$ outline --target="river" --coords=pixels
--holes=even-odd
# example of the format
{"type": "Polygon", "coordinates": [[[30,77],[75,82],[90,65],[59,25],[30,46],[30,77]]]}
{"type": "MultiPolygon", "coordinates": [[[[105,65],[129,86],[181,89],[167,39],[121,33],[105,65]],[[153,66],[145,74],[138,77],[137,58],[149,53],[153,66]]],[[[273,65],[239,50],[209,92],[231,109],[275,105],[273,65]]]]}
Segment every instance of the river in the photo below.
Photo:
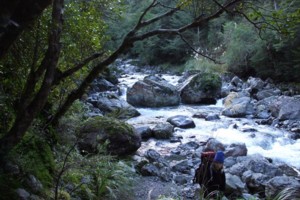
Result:
{"type": "MultiPolygon", "coordinates": [[[[298,169],[300,169],[300,139],[296,140],[290,139],[291,133],[268,125],[260,125],[255,122],[255,119],[239,118],[230,118],[220,115],[220,120],[206,121],[205,119],[193,118],[192,117],[195,113],[211,113],[220,114],[223,108],[222,99],[218,100],[216,105],[187,105],[183,104],[173,107],[151,108],[136,108],[142,115],[131,119],[126,122],[135,126],[149,125],[150,127],[161,122],[166,122],[167,118],[176,115],[185,115],[191,117],[195,123],[197,127],[189,129],[185,129],[175,128],[174,136],[182,137],[181,142],[185,143],[189,141],[194,141],[198,142],[205,141],[209,138],[215,138],[225,145],[229,145],[233,143],[245,143],[248,150],[248,155],[255,154],[260,154],[271,159],[275,162],[285,163],[298,169]]],[[[148,149],[154,149],[162,154],[169,154],[171,150],[177,147],[181,143],[170,143],[169,141],[161,140],[151,139],[142,143],[142,147],[138,150],[138,154],[142,154],[148,149]]],[[[120,84],[123,89],[123,94],[122,98],[126,99],[126,88],[131,86],[137,81],[142,79],[147,75],[136,73],[119,78],[120,84]]],[[[180,77],[178,76],[162,75],[170,84],[176,85],[180,77]]]]}

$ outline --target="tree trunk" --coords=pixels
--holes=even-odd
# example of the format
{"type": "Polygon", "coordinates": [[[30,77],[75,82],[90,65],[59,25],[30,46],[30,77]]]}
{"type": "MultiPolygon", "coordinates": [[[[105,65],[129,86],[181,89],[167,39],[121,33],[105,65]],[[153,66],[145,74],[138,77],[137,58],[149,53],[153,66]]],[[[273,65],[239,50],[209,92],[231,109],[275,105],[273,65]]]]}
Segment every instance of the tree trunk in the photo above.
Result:
{"type": "Polygon", "coordinates": [[[51,4],[52,0],[5,0],[7,1],[1,0],[0,3],[0,58],[4,56],[10,47],[18,37],[23,30],[34,20],[39,16],[40,16],[44,9],[51,4]]]}
{"type": "Polygon", "coordinates": [[[54,77],[55,71],[58,61],[60,53],[61,48],[59,42],[61,33],[62,25],[62,18],[63,0],[55,0],[53,4],[52,19],[52,27],[49,38],[49,45],[46,54],[42,63],[46,70],[43,80],[42,85],[37,93],[33,98],[29,105],[23,108],[17,115],[14,123],[12,127],[9,131],[0,141],[0,157],[1,161],[5,161],[4,157],[20,142],[27,130],[30,125],[37,115],[42,109],[47,101],[51,88],[54,77]]]}

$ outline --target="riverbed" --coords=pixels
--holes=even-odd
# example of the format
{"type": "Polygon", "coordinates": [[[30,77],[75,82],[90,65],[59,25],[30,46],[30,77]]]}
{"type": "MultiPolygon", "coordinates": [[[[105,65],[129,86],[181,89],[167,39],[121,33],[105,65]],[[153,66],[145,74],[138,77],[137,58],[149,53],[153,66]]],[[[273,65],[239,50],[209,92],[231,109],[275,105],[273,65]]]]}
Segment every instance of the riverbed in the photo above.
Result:
{"type": "MultiPolygon", "coordinates": [[[[167,155],[179,145],[190,141],[201,142],[205,141],[209,138],[215,138],[225,145],[229,145],[233,143],[245,143],[248,150],[248,155],[255,154],[260,154],[271,159],[276,163],[285,163],[298,169],[300,169],[300,140],[294,140],[290,138],[291,134],[290,132],[267,125],[259,125],[255,119],[247,118],[231,118],[223,116],[220,114],[223,109],[222,99],[219,99],[216,105],[192,105],[182,104],[178,106],[157,108],[137,108],[141,115],[126,121],[130,124],[136,126],[148,126],[152,127],[159,123],[166,122],[169,117],[177,115],[184,115],[192,118],[196,126],[195,128],[187,129],[175,128],[174,136],[181,138],[181,142],[172,143],[168,140],[161,140],[151,139],[142,143],[141,147],[136,154],[142,154],[149,149],[154,149],[163,155],[167,155]],[[207,120],[193,117],[195,113],[211,113],[220,115],[220,119],[216,120],[208,121],[207,120]]],[[[135,73],[136,74],[126,75],[120,78],[119,79],[123,94],[122,98],[126,99],[126,89],[132,86],[137,80],[142,80],[147,74],[135,73]]],[[[165,75],[160,75],[170,83],[176,86],[178,84],[179,76],[165,75]]]]}

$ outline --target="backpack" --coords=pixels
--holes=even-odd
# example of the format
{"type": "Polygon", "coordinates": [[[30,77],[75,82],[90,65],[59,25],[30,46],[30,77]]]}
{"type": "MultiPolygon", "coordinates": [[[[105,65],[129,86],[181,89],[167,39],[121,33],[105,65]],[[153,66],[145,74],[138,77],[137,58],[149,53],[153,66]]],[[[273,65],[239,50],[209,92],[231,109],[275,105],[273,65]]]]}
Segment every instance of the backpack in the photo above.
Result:
{"type": "Polygon", "coordinates": [[[207,183],[209,180],[207,179],[211,177],[210,176],[208,177],[207,175],[210,171],[211,162],[212,163],[215,156],[215,152],[213,151],[209,151],[207,152],[202,152],[201,155],[201,163],[200,163],[198,168],[196,169],[195,174],[193,181],[194,183],[203,184],[207,183]]]}

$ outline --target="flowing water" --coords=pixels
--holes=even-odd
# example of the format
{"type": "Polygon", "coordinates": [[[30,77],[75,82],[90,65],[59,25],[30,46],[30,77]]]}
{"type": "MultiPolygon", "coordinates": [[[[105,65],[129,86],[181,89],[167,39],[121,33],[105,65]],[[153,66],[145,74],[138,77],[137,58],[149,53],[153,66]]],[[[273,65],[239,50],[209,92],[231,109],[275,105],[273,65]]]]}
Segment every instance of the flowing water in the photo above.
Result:
{"type": "MultiPolygon", "coordinates": [[[[127,122],[135,126],[143,126],[147,125],[152,127],[161,122],[166,122],[167,118],[176,115],[185,115],[191,117],[195,123],[197,127],[189,129],[185,129],[175,128],[175,132],[174,135],[182,137],[181,142],[185,143],[189,141],[194,141],[198,142],[205,141],[209,138],[214,138],[226,145],[234,143],[245,143],[248,150],[248,155],[255,154],[257,153],[269,158],[272,158],[274,162],[281,162],[300,169],[300,140],[293,140],[289,138],[290,133],[286,131],[265,125],[258,125],[253,119],[239,118],[230,118],[220,115],[221,120],[207,121],[205,119],[193,118],[192,117],[195,113],[211,113],[220,114],[223,108],[222,100],[219,100],[216,105],[186,105],[182,104],[174,107],[150,108],[136,108],[141,114],[141,116],[130,119],[127,122]]],[[[171,143],[168,141],[151,139],[142,143],[142,147],[137,152],[141,154],[146,150],[151,148],[156,150],[162,154],[168,154],[173,149],[177,147],[180,143],[171,143]]],[[[119,79],[121,85],[124,89],[122,98],[126,99],[126,88],[131,86],[138,80],[142,80],[146,74],[135,74],[133,75],[127,75],[119,79]]],[[[178,76],[163,75],[164,78],[174,85],[176,85],[179,78],[178,76]]]]}

